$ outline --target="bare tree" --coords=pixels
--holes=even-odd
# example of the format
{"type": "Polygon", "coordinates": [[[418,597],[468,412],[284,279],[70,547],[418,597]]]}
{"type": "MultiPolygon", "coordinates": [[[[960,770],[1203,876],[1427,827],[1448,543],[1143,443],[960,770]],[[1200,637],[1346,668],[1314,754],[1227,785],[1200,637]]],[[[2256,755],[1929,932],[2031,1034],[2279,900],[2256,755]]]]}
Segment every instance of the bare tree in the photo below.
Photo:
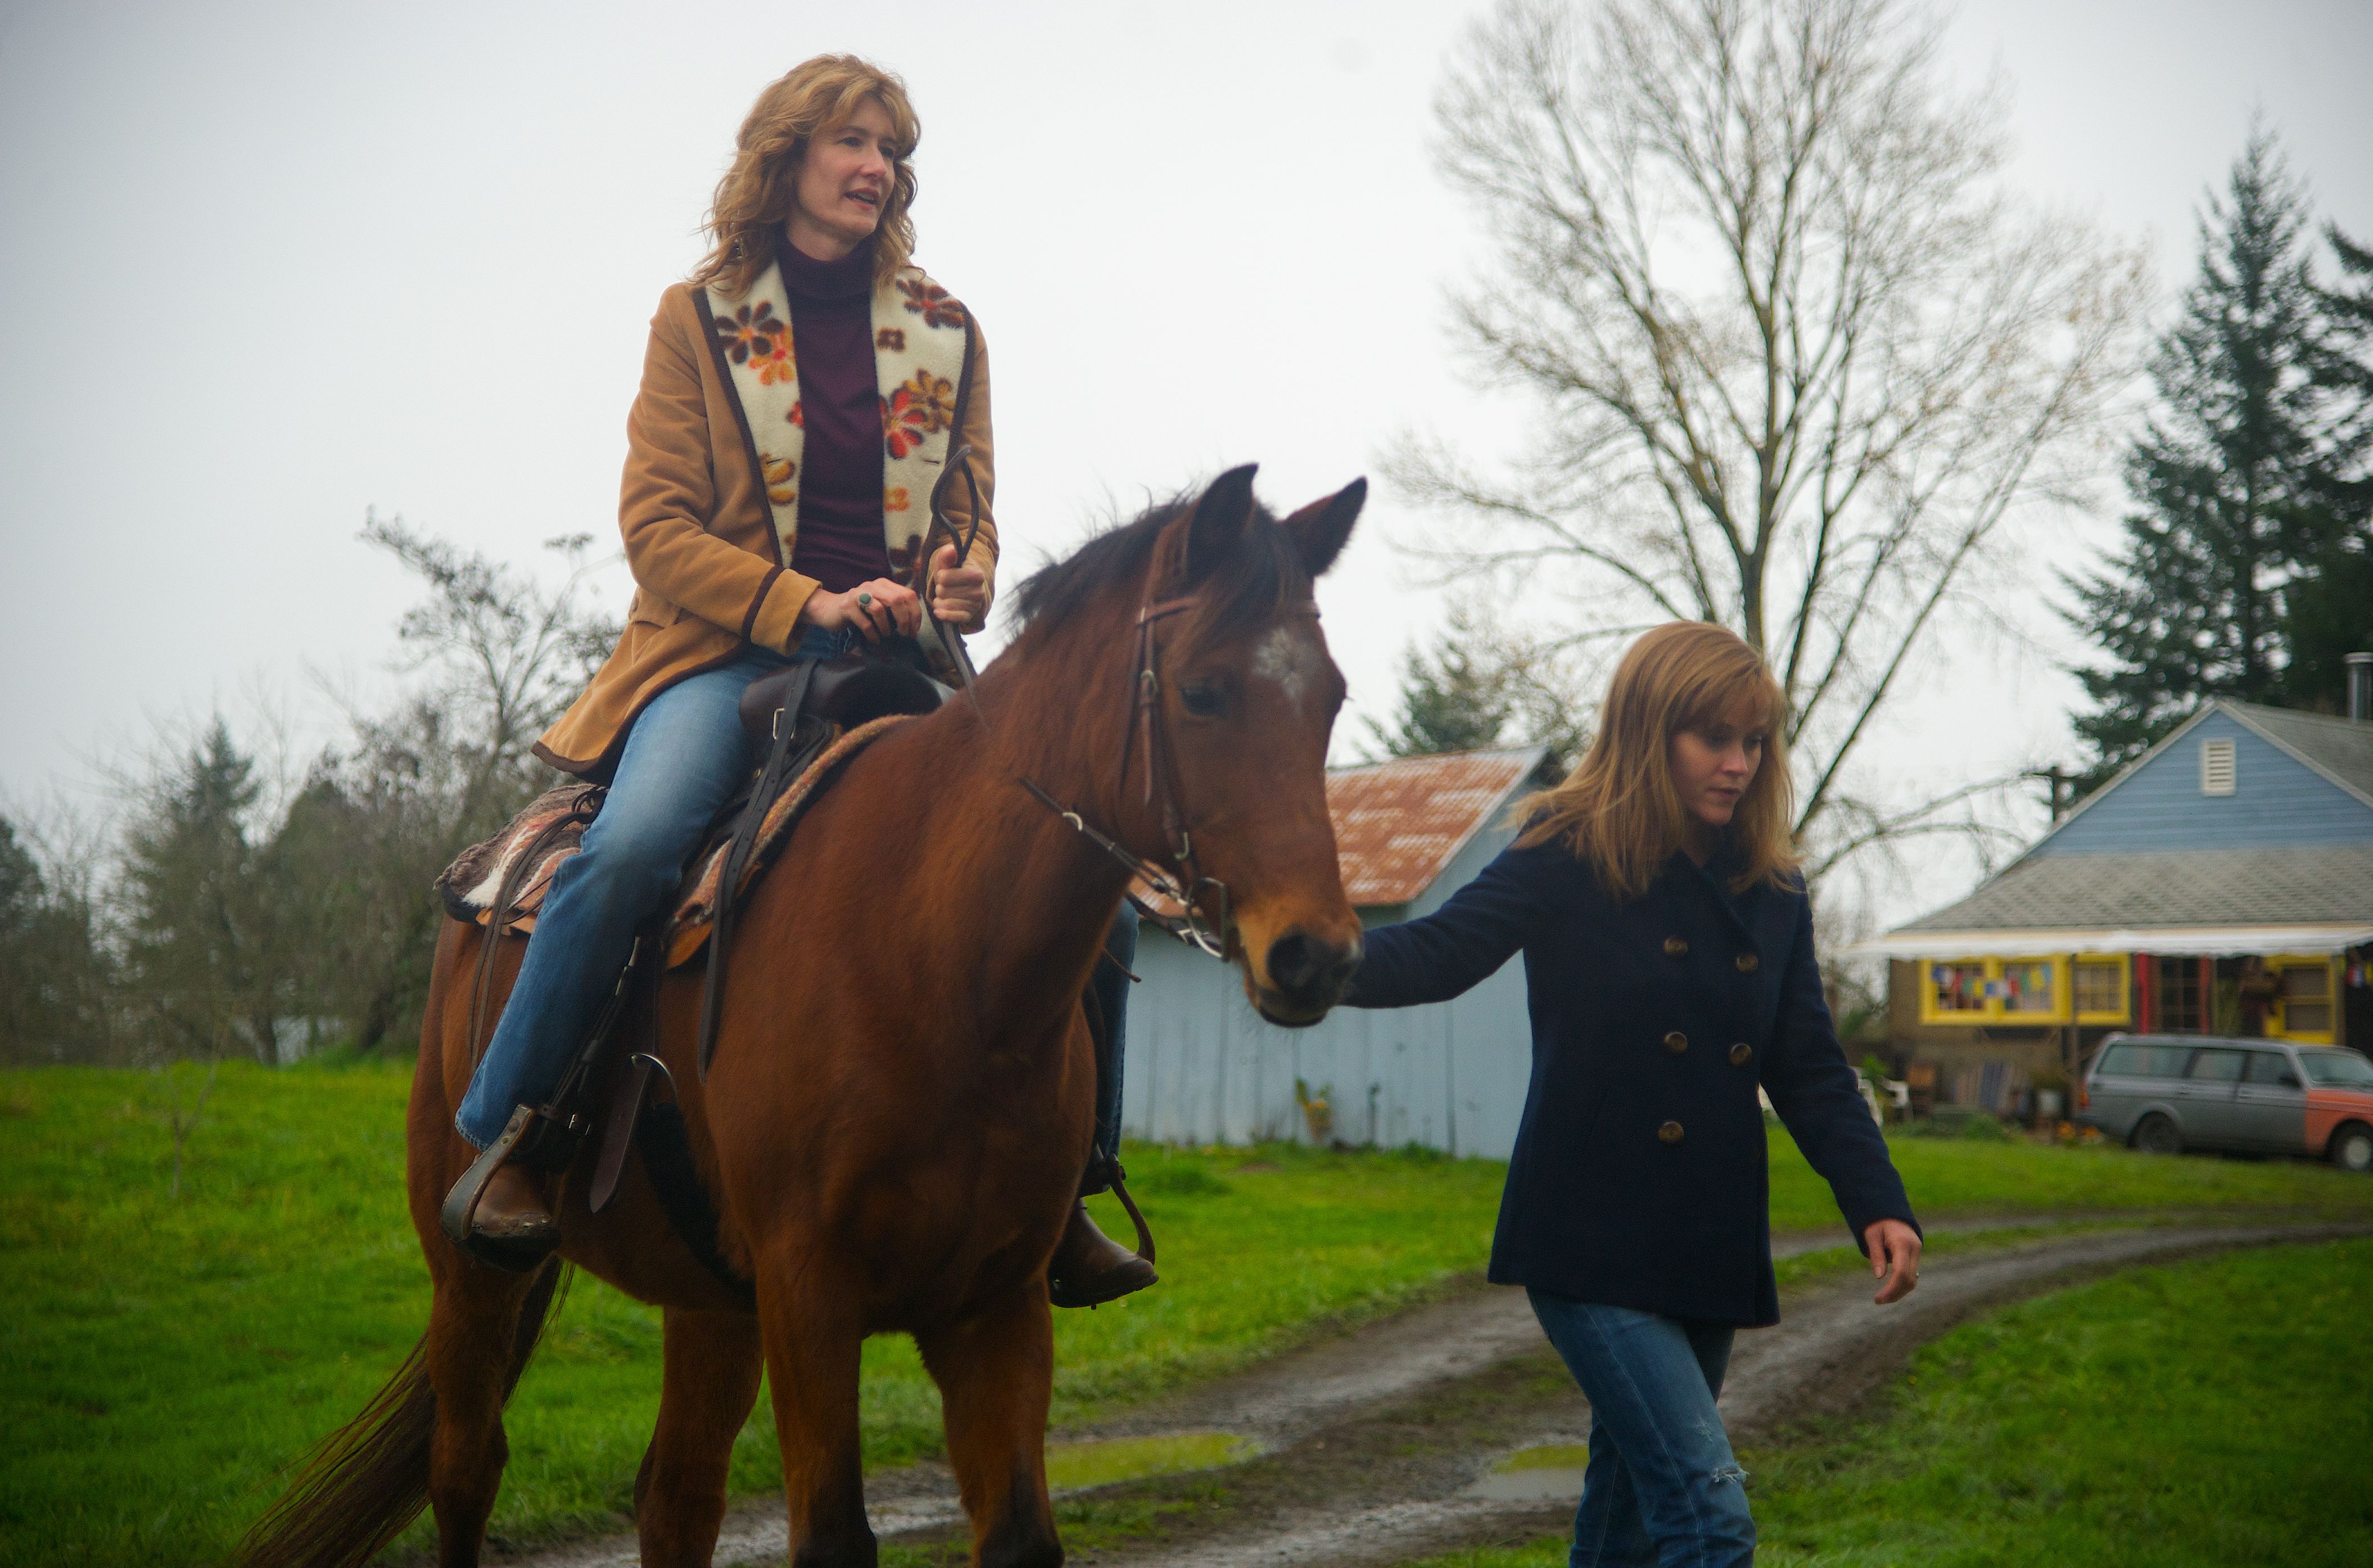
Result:
{"type": "Polygon", "coordinates": [[[567,562],[569,572],[558,588],[547,588],[526,574],[407,527],[400,518],[383,520],[368,513],[362,538],[395,556],[429,591],[398,623],[407,670],[431,678],[400,724],[419,727],[422,708],[437,715],[429,728],[451,738],[469,757],[452,802],[456,828],[479,824],[506,774],[532,765],[529,750],[536,737],[558,717],[611,650],[621,628],[581,601],[590,535],[563,535],[545,544],[567,562]]]}
{"type": "Polygon", "coordinates": [[[1485,473],[1438,443],[1411,440],[1385,462],[1404,494],[1479,524],[1417,547],[1452,577],[1513,568],[1563,589],[1584,625],[1572,642],[1625,638],[1649,622],[1685,617],[1726,623],[1764,653],[1785,686],[1804,788],[1798,826],[1819,871],[1869,842],[1958,827],[1968,789],[1910,803],[1879,803],[1853,792],[1854,753],[1952,613],[1980,602],[1980,565],[2000,558],[2036,503],[2076,501],[2098,468],[2098,436],[2130,368],[2145,278],[2138,253],[2108,247],[2081,221],[2024,213],[1995,188],[2005,147],[1997,102],[1948,92],[1935,69],[1941,24],[1893,0],[1607,0],[1585,9],[1554,0],[1512,0],[1473,32],[1437,103],[1442,170],[1475,203],[1495,244],[1483,280],[1456,301],[1456,326],[1481,383],[1526,396],[1538,423],[1511,463],[1485,473]]]}
{"type": "Polygon", "coordinates": [[[321,759],[287,813],[275,845],[300,872],[290,882],[307,912],[313,994],[346,1023],[357,1044],[368,1049],[403,1027],[425,993],[438,909],[429,883],[456,851],[501,823],[555,776],[532,755],[532,743],[577,695],[618,638],[618,624],[585,602],[588,535],[547,541],[567,568],[556,585],[389,520],[369,516],[362,537],[395,556],[427,590],[399,624],[400,668],[415,679],[404,699],[385,712],[349,711],[355,735],[349,747],[321,759]]]}

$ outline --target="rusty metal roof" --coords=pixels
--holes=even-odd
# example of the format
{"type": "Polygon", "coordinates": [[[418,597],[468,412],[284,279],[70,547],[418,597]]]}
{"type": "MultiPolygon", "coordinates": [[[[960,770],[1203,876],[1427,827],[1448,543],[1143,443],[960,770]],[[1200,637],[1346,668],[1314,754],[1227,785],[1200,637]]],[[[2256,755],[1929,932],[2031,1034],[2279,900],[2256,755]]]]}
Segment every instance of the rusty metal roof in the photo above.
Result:
{"type": "MultiPolygon", "coordinates": [[[[1452,859],[1537,769],[1547,753],[1538,746],[1416,756],[1330,769],[1326,784],[1345,893],[1355,908],[1406,904],[1422,894],[1447,867],[1452,859]]],[[[1135,882],[1131,891],[1151,907],[1169,916],[1179,912],[1175,902],[1135,882]]]]}
{"type": "Polygon", "coordinates": [[[1423,894],[1476,832],[1484,827],[1542,762],[1543,749],[1531,747],[1410,757],[1329,771],[1327,791],[1345,889],[1350,902],[1360,907],[1405,904],[1423,894]]]}

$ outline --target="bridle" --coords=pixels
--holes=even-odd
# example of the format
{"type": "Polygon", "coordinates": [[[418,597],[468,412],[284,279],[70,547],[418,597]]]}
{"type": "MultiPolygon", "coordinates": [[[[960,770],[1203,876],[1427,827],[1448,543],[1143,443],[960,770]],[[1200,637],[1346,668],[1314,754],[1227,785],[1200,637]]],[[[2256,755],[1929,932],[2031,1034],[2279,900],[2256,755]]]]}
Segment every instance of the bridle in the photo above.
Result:
{"type": "MultiPolygon", "coordinates": [[[[1128,895],[1144,918],[1212,957],[1231,962],[1241,947],[1227,884],[1203,874],[1193,844],[1168,723],[1161,700],[1158,624],[1198,603],[1192,594],[1156,602],[1154,585],[1153,566],[1138,612],[1129,713],[1116,774],[1124,781],[1140,734],[1145,753],[1145,802],[1159,803],[1170,868],[1149,861],[1090,824],[1077,806],[1068,806],[1026,774],[1014,775],[1024,791],[1182,913],[1173,917],[1131,891],[1128,895]]],[[[942,509],[943,494],[960,467],[970,493],[972,523],[958,553],[958,563],[969,561],[981,514],[980,488],[971,468],[969,446],[957,446],[930,497],[932,527],[945,530],[952,544],[957,537],[942,509]]],[[[985,731],[991,729],[974,689],[976,677],[962,636],[939,619],[924,595],[923,610],[960,675],[960,684],[985,731]]],[[[1315,600],[1302,600],[1286,607],[1317,615],[1315,600]]]]}

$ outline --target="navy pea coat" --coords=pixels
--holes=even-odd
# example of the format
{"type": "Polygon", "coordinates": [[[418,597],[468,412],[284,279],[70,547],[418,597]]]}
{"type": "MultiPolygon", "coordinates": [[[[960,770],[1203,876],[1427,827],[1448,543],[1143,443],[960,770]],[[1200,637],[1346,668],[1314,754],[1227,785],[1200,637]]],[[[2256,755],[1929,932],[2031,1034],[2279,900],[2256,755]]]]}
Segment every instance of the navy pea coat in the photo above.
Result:
{"type": "Polygon", "coordinates": [[[1429,918],[1371,930],[1348,1003],[1375,1009],[1449,1000],[1524,953],[1534,1052],[1531,1078],[1497,1223],[1489,1278],[1590,1302],[1748,1327],[1779,1320],[1770,1245],[1767,1147],[1759,1083],[1814,1169],[1829,1181],[1855,1242],[1879,1218],[1917,1221],[1833,1029],[1815,959],[1809,903],[1800,884],[1727,891],[1725,856],[1702,868],[1677,853],[1642,897],[1619,904],[1567,846],[1511,847],[1429,918]]]}

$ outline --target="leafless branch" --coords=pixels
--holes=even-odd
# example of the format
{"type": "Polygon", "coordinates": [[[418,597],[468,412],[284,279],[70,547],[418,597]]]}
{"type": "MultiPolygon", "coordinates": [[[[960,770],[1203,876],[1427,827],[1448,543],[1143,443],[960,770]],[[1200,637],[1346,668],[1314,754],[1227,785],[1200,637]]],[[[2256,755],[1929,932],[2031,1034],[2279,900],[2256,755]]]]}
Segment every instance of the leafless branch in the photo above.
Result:
{"type": "MultiPolygon", "coordinates": [[[[1464,525],[1409,545],[1447,579],[1523,563],[1549,591],[1585,592],[1608,621],[1697,617],[1728,623],[1770,660],[1792,703],[1791,740],[1809,782],[1799,824],[1824,868],[1872,842],[1870,822],[1825,828],[1875,728],[1950,614],[1987,603],[1981,568],[2047,505],[2081,495],[2130,367],[2145,286],[2138,253],[2109,244],[2080,220],[2025,210],[1998,188],[2005,145],[1997,94],[1957,95],[1937,79],[1940,18],[1899,0],[1508,0],[1473,32],[1436,100],[1441,170],[1473,203],[1496,246],[1490,264],[1453,303],[1462,349],[1479,382],[1525,394],[1539,427],[1505,473],[1481,473],[1434,443],[1404,439],[1383,465],[1403,496],[1464,525]]],[[[1923,832],[1919,813],[1879,813],[1884,833],[1923,832]]]]}

